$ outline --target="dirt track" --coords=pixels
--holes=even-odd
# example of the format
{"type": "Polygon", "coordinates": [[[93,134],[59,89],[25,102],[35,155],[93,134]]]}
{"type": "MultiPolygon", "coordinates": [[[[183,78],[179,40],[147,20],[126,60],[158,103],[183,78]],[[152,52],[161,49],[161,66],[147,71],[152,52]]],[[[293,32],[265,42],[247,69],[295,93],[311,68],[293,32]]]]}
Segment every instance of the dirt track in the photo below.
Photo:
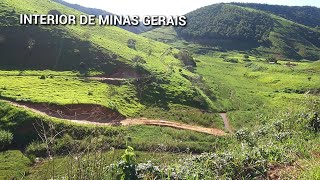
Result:
{"type": "MultiPolygon", "coordinates": [[[[178,129],[189,130],[204,133],[213,135],[218,136],[222,136],[227,134],[222,130],[214,128],[207,128],[199,126],[195,126],[191,125],[168,121],[162,120],[155,120],[142,118],[140,119],[128,119],[117,121],[101,122],[97,122],[85,120],[65,119],[62,120],[67,120],[71,122],[83,124],[90,124],[104,126],[125,125],[123,126],[140,125],[146,125],[161,126],[170,127],[178,129]]],[[[41,115],[48,116],[52,116],[52,115],[45,112],[46,111],[41,111],[41,109],[36,109],[35,110],[36,106],[21,104],[23,103],[14,102],[6,100],[1,101],[6,102],[14,106],[28,110],[41,115]]]]}
{"type": "Polygon", "coordinates": [[[224,122],[225,129],[230,133],[233,133],[233,131],[232,127],[231,127],[226,113],[220,113],[220,115],[222,118],[224,122]]]}

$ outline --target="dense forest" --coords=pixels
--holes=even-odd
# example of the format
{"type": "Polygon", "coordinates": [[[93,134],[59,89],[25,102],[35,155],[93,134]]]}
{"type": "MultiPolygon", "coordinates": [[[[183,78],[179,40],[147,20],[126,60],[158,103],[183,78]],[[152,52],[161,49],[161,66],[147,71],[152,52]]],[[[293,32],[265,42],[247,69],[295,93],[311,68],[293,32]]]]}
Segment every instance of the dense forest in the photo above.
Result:
{"type": "MultiPolygon", "coordinates": [[[[176,34],[177,39],[190,42],[197,43],[204,47],[209,47],[224,51],[233,50],[241,50],[251,54],[267,56],[271,54],[280,58],[286,59],[301,60],[305,59],[314,61],[320,59],[320,32],[315,28],[320,21],[317,13],[320,12],[318,8],[308,7],[275,6],[256,4],[230,4],[220,3],[200,8],[187,14],[188,22],[187,27],[179,27],[175,28],[175,32],[170,34],[176,34]],[[268,7],[277,13],[272,14],[266,9],[261,8],[268,7]],[[301,20],[305,23],[298,24],[301,20]],[[311,20],[303,20],[309,18],[311,20]],[[260,7],[255,9],[255,7],[260,7]],[[278,13],[283,12],[283,14],[278,13]]],[[[148,37],[152,38],[152,35],[148,37]]]]}
{"type": "Polygon", "coordinates": [[[273,27],[273,20],[267,15],[263,13],[258,12],[254,12],[243,9],[230,5],[217,4],[201,8],[188,14],[187,15],[188,19],[188,23],[187,27],[180,27],[176,28],[177,33],[184,38],[187,39],[206,41],[209,39],[216,39],[221,40],[225,39],[236,40],[243,40],[257,42],[261,43],[267,41],[270,32],[273,27]]]}
{"type": "Polygon", "coordinates": [[[315,28],[320,26],[320,9],[315,7],[307,6],[290,6],[270,5],[266,4],[246,3],[232,3],[239,6],[248,7],[255,9],[266,11],[282,17],[289,20],[311,27],[315,28]]]}

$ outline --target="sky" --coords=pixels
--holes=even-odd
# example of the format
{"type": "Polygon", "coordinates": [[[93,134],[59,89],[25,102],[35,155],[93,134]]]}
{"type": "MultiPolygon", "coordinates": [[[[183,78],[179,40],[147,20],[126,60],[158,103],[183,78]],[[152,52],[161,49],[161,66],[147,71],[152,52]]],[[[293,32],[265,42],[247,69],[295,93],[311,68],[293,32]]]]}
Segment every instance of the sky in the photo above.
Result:
{"type": "Polygon", "coordinates": [[[261,3],[274,4],[296,6],[302,6],[307,5],[320,7],[320,0],[243,0],[195,0],[187,0],[183,1],[179,0],[64,0],[70,3],[77,4],[88,7],[96,8],[105,10],[112,13],[122,15],[141,15],[139,16],[148,15],[183,15],[191,11],[207,5],[223,2],[244,2],[261,3]]]}

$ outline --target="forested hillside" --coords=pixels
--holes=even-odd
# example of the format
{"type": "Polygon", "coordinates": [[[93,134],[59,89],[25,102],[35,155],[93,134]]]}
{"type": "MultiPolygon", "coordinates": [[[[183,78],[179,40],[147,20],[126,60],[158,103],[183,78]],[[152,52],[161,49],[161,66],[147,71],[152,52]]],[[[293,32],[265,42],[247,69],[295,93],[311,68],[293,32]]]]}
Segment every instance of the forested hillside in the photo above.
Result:
{"type": "Polygon", "coordinates": [[[274,14],[284,18],[300,24],[314,28],[320,27],[320,8],[309,6],[289,6],[273,5],[265,4],[245,3],[232,3],[232,4],[245,7],[249,7],[255,9],[260,10],[274,14]]]}
{"type": "MultiPolygon", "coordinates": [[[[220,51],[237,50],[245,51],[253,55],[257,55],[267,57],[271,55],[280,58],[286,59],[301,60],[305,59],[310,60],[316,60],[320,59],[320,31],[316,29],[288,20],[294,18],[293,15],[288,19],[269,13],[269,11],[257,10],[250,7],[244,7],[233,4],[215,4],[198,9],[187,14],[189,24],[185,27],[179,27],[172,29],[165,27],[152,30],[143,34],[147,37],[155,39],[175,45],[183,43],[182,41],[186,41],[190,46],[190,43],[201,45],[201,51],[207,52],[211,49],[220,51]]],[[[305,16],[303,13],[296,17],[307,17],[313,19],[308,21],[300,20],[306,22],[319,22],[318,16],[314,15],[318,12],[318,8],[310,8],[314,16],[305,16]]],[[[195,50],[199,52],[199,46],[195,50]]],[[[278,9],[276,7],[270,9],[278,9]]],[[[279,8],[283,8],[281,5],[279,8]]]]}
{"type": "Polygon", "coordinates": [[[227,40],[249,41],[253,43],[259,43],[266,42],[273,27],[274,22],[272,18],[266,14],[258,12],[248,11],[248,10],[229,5],[218,4],[216,5],[208,6],[192,12],[187,14],[188,19],[188,23],[187,27],[180,27],[176,28],[177,34],[183,38],[207,43],[229,39],[227,40]]]}

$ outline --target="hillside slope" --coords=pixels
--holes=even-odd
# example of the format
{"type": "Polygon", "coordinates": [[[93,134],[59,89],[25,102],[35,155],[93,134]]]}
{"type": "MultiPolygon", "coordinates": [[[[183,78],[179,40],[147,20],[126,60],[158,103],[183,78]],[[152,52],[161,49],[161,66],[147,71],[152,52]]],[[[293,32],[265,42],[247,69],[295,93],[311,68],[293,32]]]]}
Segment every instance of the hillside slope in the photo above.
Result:
{"type": "Polygon", "coordinates": [[[132,111],[136,113],[139,109],[137,103],[149,104],[166,107],[169,102],[197,107],[208,108],[207,102],[194,99],[194,97],[202,96],[201,90],[192,84],[189,79],[196,75],[183,68],[183,63],[174,56],[178,51],[165,44],[148,39],[134,34],[117,27],[83,26],[23,26],[17,25],[19,21],[19,14],[46,14],[53,10],[66,14],[73,14],[78,16],[80,12],[64,6],[58,3],[48,0],[44,1],[30,0],[21,2],[17,0],[5,0],[0,2],[1,11],[0,17],[6,21],[1,21],[0,28],[1,46],[0,51],[2,58],[0,65],[3,69],[48,69],[61,71],[68,70],[74,70],[82,72],[82,75],[90,74],[91,71],[98,71],[103,77],[124,78],[132,78],[135,80],[126,84],[125,89],[130,89],[130,98],[124,99],[122,105],[118,104],[118,109],[128,104],[137,109],[122,111],[126,114],[132,115],[132,111]]]}
{"type": "MultiPolygon", "coordinates": [[[[54,1],[66,6],[77,10],[84,13],[98,16],[101,15],[105,16],[106,15],[112,15],[113,13],[105,11],[105,10],[98,9],[94,8],[90,8],[82,6],[77,4],[73,4],[66,2],[62,0],[54,0],[54,1]]],[[[142,24],[138,25],[140,26],[118,26],[121,28],[134,33],[137,34],[139,34],[146,31],[151,28],[145,26],[142,24]]]]}
{"type": "Polygon", "coordinates": [[[155,39],[160,40],[166,39],[167,42],[174,44],[185,41],[194,43],[206,48],[210,47],[216,50],[241,50],[265,56],[272,54],[277,57],[298,60],[306,59],[311,60],[316,60],[320,59],[320,32],[316,30],[272,14],[262,11],[230,4],[214,4],[196,10],[187,14],[188,19],[188,23],[187,27],[178,27],[174,29],[167,27],[158,28],[143,34],[144,36],[155,39]]]}
{"type": "Polygon", "coordinates": [[[239,6],[247,7],[272,13],[279,16],[292,21],[313,28],[317,28],[315,27],[320,26],[320,8],[308,6],[291,6],[273,5],[265,4],[245,3],[232,3],[239,6]]]}

